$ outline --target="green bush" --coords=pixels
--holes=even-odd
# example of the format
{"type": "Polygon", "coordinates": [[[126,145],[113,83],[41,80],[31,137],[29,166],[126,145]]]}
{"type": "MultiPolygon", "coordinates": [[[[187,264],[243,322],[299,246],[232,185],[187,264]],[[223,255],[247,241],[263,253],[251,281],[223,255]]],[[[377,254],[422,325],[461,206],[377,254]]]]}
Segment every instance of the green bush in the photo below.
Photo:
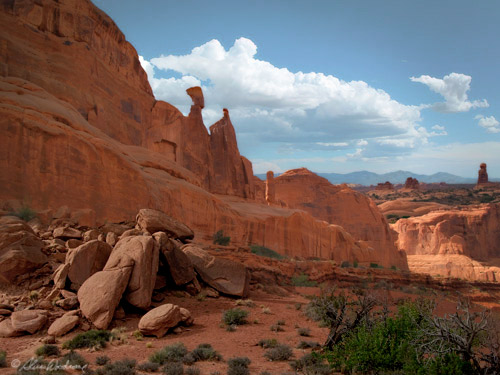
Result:
{"type": "Polygon", "coordinates": [[[195,361],[218,361],[222,360],[222,356],[216,351],[215,351],[211,345],[212,344],[201,344],[191,352],[191,354],[195,361]]]}
{"type": "Polygon", "coordinates": [[[201,373],[200,369],[197,367],[196,366],[192,366],[192,367],[187,368],[185,372],[186,375],[200,375],[201,373]]]}
{"type": "Polygon", "coordinates": [[[376,263],[370,263],[370,268],[379,268],[379,265],[376,263]]]}
{"type": "Polygon", "coordinates": [[[297,330],[297,331],[300,336],[309,337],[310,335],[310,329],[305,327],[299,327],[297,330]]]}
{"type": "Polygon", "coordinates": [[[145,362],[138,365],[137,368],[140,371],[150,372],[154,372],[158,371],[159,367],[159,364],[148,361],[149,362],[145,362]]]}
{"type": "Polygon", "coordinates": [[[285,344],[281,344],[273,348],[268,349],[264,354],[264,358],[265,357],[270,361],[285,361],[289,359],[293,354],[292,348],[288,345],[285,344]]]}
{"type": "Polygon", "coordinates": [[[108,356],[98,356],[95,361],[96,365],[101,366],[103,366],[109,363],[110,359],[108,356]]]}
{"type": "Polygon", "coordinates": [[[223,313],[223,317],[222,319],[225,324],[229,326],[232,325],[242,325],[247,323],[246,317],[248,316],[249,312],[245,310],[243,310],[239,308],[236,308],[227,310],[223,313]]]}
{"type": "Polygon", "coordinates": [[[105,347],[107,342],[109,341],[112,336],[111,332],[104,330],[91,330],[79,334],[72,339],[67,341],[62,345],[63,349],[72,349],[70,350],[81,348],[90,348],[98,350],[105,347]]]}
{"type": "Polygon", "coordinates": [[[261,339],[258,343],[258,345],[265,349],[269,348],[273,348],[279,345],[279,343],[276,339],[272,338],[274,339],[261,339]]]}
{"type": "Polygon", "coordinates": [[[228,360],[228,368],[227,375],[249,375],[250,373],[248,367],[249,366],[251,362],[249,358],[245,357],[236,357],[228,360]]]}
{"type": "Polygon", "coordinates": [[[24,205],[18,210],[10,213],[10,215],[15,216],[27,222],[37,217],[36,212],[28,206],[24,205]]]}
{"type": "Polygon", "coordinates": [[[276,332],[284,332],[284,328],[280,325],[276,324],[270,326],[270,330],[276,332]]]}
{"type": "Polygon", "coordinates": [[[321,348],[321,346],[318,342],[312,341],[300,341],[298,345],[297,346],[298,349],[307,349],[311,348],[313,349],[317,349],[321,348]]]}
{"type": "Polygon", "coordinates": [[[184,373],[184,368],[182,363],[180,362],[167,362],[163,368],[163,373],[166,375],[183,375],[184,373]]]}
{"type": "Polygon", "coordinates": [[[174,344],[167,346],[160,350],[152,354],[149,359],[150,362],[157,363],[160,365],[164,365],[165,363],[172,362],[182,362],[184,357],[189,352],[183,343],[174,343],[174,344]]]}
{"type": "Polygon", "coordinates": [[[36,355],[42,357],[50,357],[52,356],[57,357],[61,354],[59,349],[56,345],[44,344],[44,345],[38,348],[35,352],[36,355]]]}
{"type": "Polygon", "coordinates": [[[302,275],[292,277],[292,284],[295,286],[309,287],[313,287],[317,286],[317,283],[318,282],[309,280],[309,276],[305,274],[300,274],[302,275]]]}
{"type": "Polygon", "coordinates": [[[224,236],[224,234],[223,230],[220,230],[214,234],[213,237],[213,243],[218,245],[225,246],[229,245],[230,241],[230,237],[228,236],[224,236]]]}
{"type": "Polygon", "coordinates": [[[73,366],[77,367],[81,369],[87,368],[88,364],[88,362],[79,354],[77,353],[72,350],[66,354],[60,359],[60,363],[65,364],[67,363],[73,366]]]}
{"type": "Polygon", "coordinates": [[[342,261],[341,264],[341,268],[349,268],[350,266],[350,262],[348,261],[342,261]]]}
{"type": "Polygon", "coordinates": [[[251,245],[250,248],[252,253],[257,255],[271,258],[281,260],[287,258],[273,250],[263,246],[255,245],[251,245]]]}
{"type": "Polygon", "coordinates": [[[0,350],[0,368],[5,367],[7,367],[6,354],[6,352],[2,350],[0,350]]]}
{"type": "Polygon", "coordinates": [[[136,367],[136,361],[131,359],[122,359],[124,360],[117,361],[113,363],[107,363],[104,367],[97,370],[98,375],[136,375],[135,365],[136,367]]]}

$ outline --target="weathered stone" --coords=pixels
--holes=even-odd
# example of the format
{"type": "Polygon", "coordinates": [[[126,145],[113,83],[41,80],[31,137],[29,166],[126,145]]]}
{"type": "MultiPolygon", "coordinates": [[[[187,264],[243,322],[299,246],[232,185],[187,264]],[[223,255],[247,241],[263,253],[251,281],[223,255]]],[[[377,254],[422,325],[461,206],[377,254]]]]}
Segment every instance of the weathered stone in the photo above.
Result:
{"type": "Polygon", "coordinates": [[[102,270],[107,262],[112,250],[111,246],[104,242],[97,240],[91,240],[78,247],[69,251],[66,257],[66,263],[69,264],[68,277],[74,285],[79,286],[94,273],[102,270]]]}
{"type": "Polygon", "coordinates": [[[143,234],[141,230],[134,228],[130,229],[129,229],[125,231],[124,231],[120,237],[121,238],[123,238],[133,236],[138,236],[143,234]]]}
{"type": "Polygon", "coordinates": [[[275,187],[274,174],[272,171],[268,171],[266,175],[265,194],[265,198],[268,205],[274,204],[276,200],[275,195],[275,187]]]}
{"type": "Polygon", "coordinates": [[[64,263],[66,264],[61,264],[55,271],[53,276],[54,286],[59,289],[63,289],[65,287],[68,274],[70,268],[70,264],[68,263],[64,263]]]}
{"type": "Polygon", "coordinates": [[[47,310],[51,310],[53,309],[53,305],[51,301],[46,299],[41,301],[40,301],[37,306],[40,309],[47,310]]]}
{"type": "Polygon", "coordinates": [[[163,337],[169,329],[175,327],[182,319],[182,317],[179,306],[171,304],[165,304],[151,310],[140,319],[138,327],[142,334],[149,336],[163,337]]]}
{"type": "Polygon", "coordinates": [[[138,227],[151,233],[160,232],[165,232],[170,236],[182,240],[191,239],[195,236],[192,230],[184,224],[160,211],[149,209],[141,209],[136,218],[138,227]]]}
{"type": "Polygon", "coordinates": [[[180,308],[181,321],[187,326],[190,326],[194,324],[194,319],[191,314],[190,311],[185,308],[181,307],[180,308]]]}
{"type": "Polygon", "coordinates": [[[62,336],[70,331],[75,328],[79,321],[79,317],[75,315],[70,314],[66,314],[61,317],[55,320],[50,326],[48,330],[48,335],[53,336],[62,336]]]}
{"type": "Polygon", "coordinates": [[[106,235],[106,243],[107,243],[112,247],[114,247],[117,241],[117,235],[113,232],[108,232],[106,235]]]}
{"type": "Polygon", "coordinates": [[[112,268],[101,271],[94,274],[84,282],[78,291],[78,298],[82,314],[94,324],[98,329],[106,329],[111,321],[115,311],[128,284],[132,270],[133,262],[130,258],[121,262],[117,268],[112,268]]]}
{"type": "Polygon", "coordinates": [[[100,234],[101,234],[98,230],[94,229],[93,229],[86,231],[83,235],[83,241],[86,242],[93,240],[97,240],[100,234]]]}
{"type": "Polygon", "coordinates": [[[20,276],[23,276],[36,269],[40,268],[43,264],[47,262],[47,258],[42,252],[43,243],[34,233],[31,227],[21,220],[14,217],[2,217],[0,220],[0,283],[15,283],[20,276]]]}
{"type": "Polygon", "coordinates": [[[59,227],[53,230],[53,237],[56,238],[67,240],[72,238],[75,239],[81,239],[82,235],[81,231],[71,227],[59,227]]]}
{"type": "Polygon", "coordinates": [[[27,332],[31,334],[35,333],[43,327],[47,321],[47,312],[44,310],[24,310],[13,312],[11,316],[11,323],[13,329],[19,332],[27,332]]]}
{"type": "Polygon", "coordinates": [[[0,315],[5,316],[10,316],[12,312],[11,310],[5,309],[0,308],[0,315]]]}
{"type": "Polygon", "coordinates": [[[77,247],[83,244],[84,243],[80,240],[76,239],[70,239],[66,241],[65,245],[68,249],[72,249],[77,247]]]}
{"type": "Polygon", "coordinates": [[[478,176],[477,185],[486,184],[490,183],[489,182],[488,178],[487,167],[486,163],[481,163],[480,166],[480,168],[478,172],[478,176]]]}
{"type": "Polygon", "coordinates": [[[150,306],[151,302],[151,298],[155,284],[159,261],[159,246],[151,236],[133,236],[123,238],[116,244],[103,270],[119,267],[123,261],[130,262],[133,266],[132,271],[125,295],[126,300],[133,306],[144,309],[150,306]]]}
{"type": "Polygon", "coordinates": [[[202,249],[192,245],[186,245],[181,249],[189,258],[203,281],[220,292],[229,295],[244,297],[248,295],[249,290],[250,274],[244,265],[228,259],[214,257],[202,249]]]}
{"type": "Polygon", "coordinates": [[[414,190],[418,190],[420,187],[419,181],[416,178],[408,177],[405,182],[405,184],[404,188],[407,189],[414,190]]]}
{"type": "Polygon", "coordinates": [[[78,300],[77,296],[72,296],[74,297],[65,298],[57,301],[56,304],[57,306],[62,308],[66,310],[70,310],[75,308],[78,304],[78,300]]]}
{"type": "Polygon", "coordinates": [[[193,280],[195,276],[194,268],[189,258],[179,247],[175,240],[168,238],[161,248],[161,254],[164,260],[164,263],[168,266],[169,274],[177,286],[183,285],[193,280]]]}
{"type": "Polygon", "coordinates": [[[0,337],[15,337],[20,336],[24,333],[18,331],[13,328],[11,318],[8,318],[1,321],[0,322],[0,337]]]}

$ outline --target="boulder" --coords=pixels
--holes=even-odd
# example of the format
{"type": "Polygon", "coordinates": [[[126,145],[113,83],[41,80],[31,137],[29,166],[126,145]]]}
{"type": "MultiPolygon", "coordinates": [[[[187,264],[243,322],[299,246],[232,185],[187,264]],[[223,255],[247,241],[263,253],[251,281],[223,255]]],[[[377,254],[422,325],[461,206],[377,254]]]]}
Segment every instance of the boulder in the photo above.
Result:
{"type": "Polygon", "coordinates": [[[184,224],[160,211],[149,209],[141,209],[136,218],[137,224],[140,229],[148,231],[149,233],[164,232],[171,237],[180,239],[181,240],[191,239],[195,236],[192,230],[184,224]]]}
{"type": "Polygon", "coordinates": [[[30,226],[18,218],[12,217],[2,217],[0,220],[0,284],[5,283],[9,284],[16,282],[19,276],[24,276],[30,272],[41,267],[49,259],[42,253],[43,242],[35,234],[30,226]]]}
{"type": "Polygon", "coordinates": [[[55,320],[50,326],[48,330],[48,335],[53,336],[63,336],[74,328],[78,323],[79,317],[72,312],[70,312],[55,320]]]}
{"type": "Polygon", "coordinates": [[[0,322],[0,337],[6,337],[4,338],[21,336],[24,333],[15,330],[12,326],[12,322],[10,317],[1,321],[0,322]]]}
{"type": "Polygon", "coordinates": [[[243,297],[247,297],[249,290],[250,274],[244,265],[228,259],[214,257],[204,250],[193,245],[184,245],[182,251],[186,254],[193,264],[196,271],[200,276],[204,282],[220,292],[229,295],[243,297]]]}
{"type": "Polygon", "coordinates": [[[76,239],[70,239],[66,241],[65,245],[68,249],[72,249],[77,247],[83,244],[83,241],[76,239]]]}
{"type": "Polygon", "coordinates": [[[97,240],[100,234],[100,232],[99,231],[95,229],[93,229],[86,231],[83,235],[83,241],[86,242],[93,240],[97,240]]]}
{"type": "Polygon", "coordinates": [[[113,318],[114,313],[127,286],[132,272],[133,262],[131,259],[125,259],[117,268],[110,268],[96,273],[89,277],[82,285],[78,291],[78,298],[82,314],[94,324],[98,329],[106,329],[113,318]]]}
{"type": "Polygon", "coordinates": [[[66,260],[66,264],[69,264],[68,277],[73,285],[77,288],[82,285],[85,280],[95,273],[102,270],[107,262],[112,250],[111,246],[105,242],[97,240],[90,240],[76,248],[72,249],[67,253],[66,260]]]}
{"type": "Polygon", "coordinates": [[[139,308],[145,309],[149,307],[151,303],[151,299],[156,279],[159,261],[159,246],[155,240],[150,236],[133,236],[123,238],[116,244],[103,270],[118,268],[123,261],[128,262],[133,265],[129,282],[125,294],[125,298],[130,304],[139,308]]]}
{"type": "Polygon", "coordinates": [[[186,284],[193,280],[195,276],[194,268],[189,258],[180,248],[178,243],[174,240],[169,238],[162,232],[158,232],[154,234],[154,236],[160,244],[160,250],[164,263],[168,267],[170,276],[177,286],[186,284]]]}
{"type": "Polygon", "coordinates": [[[61,264],[55,271],[53,276],[54,286],[59,289],[63,289],[65,287],[68,274],[70,268],[70,264],[68,263],[64,263],[66,264],[61,264]]]}
{"type": "Polygon", "coordinates": [[[185,309],[187,308],[180,307],[180,310],[181,320],[186,326],[190,326],[193,325],[194,321],[194,320],[189,310],[185,309]]]}
{"type": "Polygon", "coordinates": [[[117,235],[113,232],[108,232],[106,235],[106,243],[107,243],[112,247],[114,247],[117,241],[117,235]]]}
{"type": "Polygon", "coordinates": [[[142,317],[139,322],[138,327],[140,331],[143,335],[150,336],[163,337],[169,329],[175,327],[181,322],[183,317],[179,306],[172,304],[165,304],[151,310],[142,317]]]}
{"type": "Polygon", "coordinates": [[[66,240],[71,239],[81,239],[82,237],[82,232],[74,228],[70,227],[59,227],[53,230],[53,237],[66,240]]]}
{"type": "Polygon", "coordinates": [[[65,310],[70,310],[75,308],[78,304],[78,300],[77,296],[72,296],[72,297],[61,299],[56,302],[56,306],[63,308],[65,310]]]}
{"type": "Polygon", "coordinates": [[[23,310],[13,312],[11,316],[11,321],[12,327],[15,331],[20,332],[27,332],[33,334],[40,330],[44,326],[48,319],[46,310],[23,310]]]}

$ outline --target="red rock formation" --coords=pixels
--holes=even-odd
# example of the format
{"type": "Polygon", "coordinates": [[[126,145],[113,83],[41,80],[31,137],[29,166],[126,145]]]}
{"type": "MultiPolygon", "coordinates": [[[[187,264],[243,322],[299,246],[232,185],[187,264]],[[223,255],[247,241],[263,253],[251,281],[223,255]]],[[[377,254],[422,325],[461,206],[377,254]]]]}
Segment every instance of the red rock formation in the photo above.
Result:
{"type": "Polygon", "coordinates": [[[223,109],[223,118],[210,127],[210,142],[213,158],[213,170],[214,176],[213,183],[210,190],[215,193],[232,195],[249,198],[255,198],[255,191],[249,186],[254,183],[251,178],[253,171],[251,163],[246,159],[243,160],[239,153],[235,131],[230,119],[228,109],[223,109]]]}
{"type": "Polygon", "coordinates": [[[465,255],[478,260],[487,260],[492,257],[500,257],[500,249],[497,244],[500,244],[500,204],[485,204],[481,205],[443,211],[434,211],[422,216],[399,220],[392,226],[398,233],[398,239],[397,243],[399,248],[406,251],[408,255],[423,255],[454,254],[465,255]]]}
{"type": "Polygon", "coordinates": [[[276,202],[275,194],[275,187],[274,174],[272,171],[268,171],[266,175],[265,190],[265,199],[269,206],[270,205],[276,202]]]}
{"type": "Polygon", "coordinates": [[[405,189],[418,190],[419,188],[419,182],[416,178],[408,177],[405,182],[405,186],[404,187],[405,189]]]}
{"type": "Polygon", "coordinates": [[[375,190],[394,190],[394,185],[388,181],[384,182],[386,183],[378,183],[376,187],[375,186],[375,190]]]}
{"type": "MultiPolygon", "coordinates": [[[[52,0],[42,2],[14,0],[6,3],[0,11],[0,170],[0,201],[15,199],[28,202],[35,209],[42,210],[67,206],[69,212],[84,208],[96,222],[132,220],[140,208],[158,209],[185,223],[195,231],[197,239],[211,240],[213,234],[221,228],[229,234],[233,244],[257,243],[291,255],[306,257],[316,256],[339,260],[376,259],[373,251],[357,241],[340,227],[316,220],[304,212],[270,207],[230,196],[215,196],[210,193],[216,173],[223,177],[223,183],[241,197],[252,197],[252,185],[258,189],[260,185],[252,176],[251,163],[240,157],[235,140],[221,143],[232,148],[228,151],[212,148],[210,136],[202,121],[203,96],[199,87],[187,91],[194,101],[189,116],[183,116],[174,106],[155,100],[134,49],[125,39],[112,20],[87,0],[59,2],[52,0]],[[241,166],[232,171],[214,160],[222,160],[220,154],[232,160],[239,160],[241,166]],[[238,179],[237,188],[231,183],[238,179]]],[[[227,118],[222,134],[234,131],[227,118]]]]}
{"type": "Polygon", "coordinates": [[[276,199],[285,202],[289,207],[301,209],[320,219],[332,224],[340,225],[356,239],[364,241],[375,250],[373,260],[365,259],[358,261],[375,261],[375,257],[383,266],[395,266],[404,269],[406,262],[404,255],[399,253],[394,245],[394,240],[386,220],[377,207],[368,197],[349,188],[345,185],[335,186],[325,179],[304,168],[286,171],[275,179],[276,199]]]}
{"type": "Polygon", "coordinates": [[[488,178],[487,167],[486,163],[481,163],[480,165],[480,169],[478,172],[478,176],[477,185],[486,184],[488,184],[488,178]]]}

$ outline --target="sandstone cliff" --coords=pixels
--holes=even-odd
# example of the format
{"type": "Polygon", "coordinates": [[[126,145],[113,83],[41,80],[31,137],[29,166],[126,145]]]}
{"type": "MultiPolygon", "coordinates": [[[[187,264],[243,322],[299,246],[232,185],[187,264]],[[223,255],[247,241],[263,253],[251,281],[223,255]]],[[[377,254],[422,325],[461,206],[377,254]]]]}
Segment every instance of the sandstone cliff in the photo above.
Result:
{"type": "MultiPolygon", "coordinates": [[[[87,0],[50,1],[12,1],[3,3],[0,14],[0,169],[0,200],[19,199],[39,210],[67,206],[69,210],[89,209],[97,222],[116,222],[132,220],[139,209],[146,207],[161,210],[189,225],[197,235],[197,240],[209,241],[217,230],[222,229],[231,236],[232,244],[263,244],[290,256],[321,257],[340,261],[371,260],[388,265],[393,252],[381,253],[360,241],[359,232],[353,237],[342,227],[317,220],[303,211],[277,208],[247,200],[263,194],[261,184],[253,175],[251,163],[239,154],[234,129],[227,112],[208,132],[202,120],[203,96],[200,87],[187,90],[193,101],[189,115],[185,116],[170,104],[155,100],[135,51],[111,19],[87,0]]],[[[398,267],[405,268],[406,264],[398,259],[398,267]]],[[[377,236],[373,243],[382,241],[377,236]]]]}
{"type": "Polygon", "coordinates": [[[394,266],[405,269],[406,260],[403,253],[398,252],[394,244],[394,239],[387,222],[372,200],[360,193],[356,192],[345,185],[333,185],[327,180],[304,168],[287,171],[274,180],[275,198],[279,201],[283,201],[288,207],[301,209],[320,219],[332,224],[340,225],[357,239],[363,241],[375,250],[373,253],[374,259],[365,259],[365,261],[378,261],[386,267],[394,266]]]}

